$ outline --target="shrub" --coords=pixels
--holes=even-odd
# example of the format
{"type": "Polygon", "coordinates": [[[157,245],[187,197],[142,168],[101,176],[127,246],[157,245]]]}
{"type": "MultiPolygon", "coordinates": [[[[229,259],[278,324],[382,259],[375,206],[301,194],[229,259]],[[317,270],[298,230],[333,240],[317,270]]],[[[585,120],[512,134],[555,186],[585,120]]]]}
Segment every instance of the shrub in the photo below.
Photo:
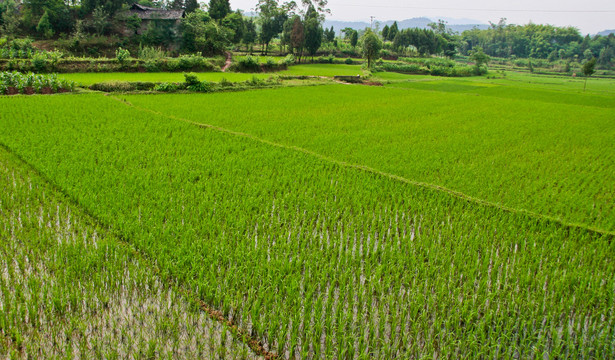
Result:
{"type": "Polygon", "coordinates": [[[169,55],[161,48],[150,47],[148,46],[142,47],[140,46],[138,54],[138,58],[140,59],[147,60],[156,60],[165,58],[169,55]]]}
{"type": "Polygon", "coordinates": [[[127,63],[130,57],[130,53],[128,50],[124,49],[121,47],[120,47],[115,51],[117,61],[123,66],[124,65],[127,63]]]}
{"type": "Polygon", "coordinates": [[[200,82],[196,74],[192,73],[184,73],[185,82],[186,86],[190,86],[198,84],[200,82]]]}
{"type": "Polygon", "coordinates": [[[38,72],[45,72],[48,70],[49,62],[46,55],[42,53],[37,53],[32,56],[31,60],[31,64],[34,70],[38,72]]]}
{"type": "Polygon", "coordinates": [[[352,65],[354,63],[352,59],[352,58],[349,57],[345,59],[344,63],[348,65],[352,65]]]}
{"type": "Polygon", "coordinates": [[[258,60],[259,59],[249,55],[245,57],[240,59],[237,63],[236,67],[238,71],[249,72],[259,72],[260,70],[260,65],[258,60]]]}
{"type": "Polygon", "coordinates": [[[156,85],[154,88],[155,91],[166,92],[174,92],[178,90],[178,85],[173,83],[165,83],[167,82],[156,85]]]}
{"type": "Polygon", "coordinates": [[[157,72],[161,71],[161,61],[157,59],[150,59],[145,61],[144,66],[147,72],[157,72]]]}
{"type": "Polygon", "coordinates": [[[279,65],[284,65],[288,66],[294,64],[296,61],[296,59],[294,55],[292,54],[288,54],[286,57],[279,61],[279,65]]]}
{"type": "Polygon", "coordinates": [[[230,81],[223,77],[219,82],[218,84],[223,87],[232,87],[234,85],[233,82],[230,81]]]}
{"type": "Polygon", "coordinates": [[[98,91],[109,92],[123,92],[132,91],[136,88],[129,82],[125,81],[109,81],[107,82],[103,82],[94,84],[89,87],[89,89],[98,91]]]}

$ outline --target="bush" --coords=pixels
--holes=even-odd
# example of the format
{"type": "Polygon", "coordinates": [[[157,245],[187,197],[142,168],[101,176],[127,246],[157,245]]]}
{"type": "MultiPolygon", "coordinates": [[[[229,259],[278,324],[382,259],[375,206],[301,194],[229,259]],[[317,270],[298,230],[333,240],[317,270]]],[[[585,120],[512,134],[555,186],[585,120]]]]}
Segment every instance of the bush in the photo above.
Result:
{"type": "Polygon", "coordinates": [[[260,70],[260,65],[259,61],[257,57],[256,58],[250,55],[240,59],[236,64],[236,68],[238,71],[247,72],[259,72],[260,70]]]}
{"type": "Polygon", "coordinates": [[[135,90],[135,88],[130,82],[124,81],[110,81],[104,82],[94,84],[89,87],[89,89],[97,91],[110,92],[126,92],[135,90]]]}
{"type": "Polygon", "coordinates": [[[190,86],[198,84],[200,82],[196,74],[194,73],[184,73],[185,82],[186,86],[190,86]]]}
{"type": "Polygon", "coordinates": [[[156,85],[154,88],[155,91],[166,92],[174,92],[178,90],[178,85],[173,83],[165,83],[167,82],[156,85]]]}
{"type": "Polygon", "coordinates": [[[116,58],[117,60],[122,66],[126,64],[124,63],[127,63],[130,57],[130,53],[128,50],[124,49],[121,47],[119,47],[115,52],[116,58]]]}
{"type": "Polygon", "coordinates": [[[32,56],[31,60],[31,64],[34,70],[38,72],[45,72],[48,70],[49,62],[46,55],[45,55],[41,53],[37,53],[32,56]]]}
{"type": "Polygon", "coordinates": [[[354,63],[352,59],[352,58],[349,57],[345,59],[344,63],[348,65],[352,65],[354,63]]]}
{"type": "Polygon", "coordinates": [[[89,87],[89,89],[98,91],[109,92],[118,92],[141,91],[153,90],[156,86],[156,84],[151,82],[138,82],[116,81],[108,81],[94,84],[89,87]]]}
{"type": "Polygon", "coordinates": [[[279,65],[284,65],[288,66],[294,64],[296,61],[296,59],[294,55],[292,54],[288,54],[286,57],[279,61],[279,65]]]}
{"type": "Polygon", "coordinates": [[[157,60],[165,58],[168,56],[166,52],[161,48],[150,47],[148,46],[142,47],[140,46],[138,54],[138,58],[140,59],[147,60],[157,60]]]}
{"type": "Polygon", "coordinates": [[[232,87],[234,84],[225,78],[223,77],[219,82],[218,84],[222,87],[232,87]]]}
{"type": "Polygon", "coordinates": [[[156,59],[150,59],[145,61],[144,66],[147,72],[157,72],[161,71],[161,61],[156,59]]]}

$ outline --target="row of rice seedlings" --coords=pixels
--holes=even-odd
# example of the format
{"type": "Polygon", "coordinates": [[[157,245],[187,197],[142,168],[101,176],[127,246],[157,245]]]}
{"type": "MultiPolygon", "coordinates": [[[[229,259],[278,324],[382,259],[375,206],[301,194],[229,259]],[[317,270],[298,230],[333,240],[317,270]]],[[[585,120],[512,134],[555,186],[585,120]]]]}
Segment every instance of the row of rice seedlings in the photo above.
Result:
{"type": "Polygon", "coordinates": [[[228,330],[195,307],[174,289],[152,273],[147,262],[135,257],[128,249],[93,225],[89,218],[70,205],[34,175],[14,161],[2,150],[0,154],[0,229],[0,303],[0,357],[5,358],[211,358],[250,359],[255,357],[247,346],[233,339],[228,330]]]}
{"type": "Polygon", "coordinates": [[[76,86],[74,82],[67,80],[58,78],[57,74],[42,74],[11,72],[0,72],[0,95],[13,94],[16,92],[22,94],[28,93],[29,90],[35,93],[42,93],[47,92],[54,93],[62,91],[74,91],[76,86]]]}
{"type": "Polygon", "coordinates": [[[380,176],[345,168],[306,155],[211,130],[207,130],[132,109],[104,97],[89,96],[31,99],[4,103],[15,115],[0,124],[0,141],[44,174],[107,226],[130,241],[145,255],[155,258],[162,272],[189,286],[201,298],[284,358],[318,358],[335,359],[449,357],[516,357],[615,358],[615,268],[611,260],[615,251],[612,237],[467,202],[438,192],[408,185],[380,176]],[[53,121],[42,114],[50,105],[58,109],[53,121]]]}

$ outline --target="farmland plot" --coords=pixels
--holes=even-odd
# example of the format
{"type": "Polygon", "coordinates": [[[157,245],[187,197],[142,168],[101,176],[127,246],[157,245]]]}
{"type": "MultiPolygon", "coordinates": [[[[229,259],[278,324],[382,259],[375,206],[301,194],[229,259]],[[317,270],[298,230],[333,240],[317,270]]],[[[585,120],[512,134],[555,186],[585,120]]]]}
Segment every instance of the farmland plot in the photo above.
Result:
{"type": "Polygon", "coordinates": [[[217,357],[256,358],[244,344],[233,339],[228,331],[194,306],[184,295],[153,272],[149,263],[124,244],[95,225],[91,218],[75,207],[65,197],[43,182],[37,174],[0,149],[0,284],[0,358],[165,358],[213,358],[217,357]]]}
{"type": "Polygon", "coordinates": [[[417,358],[426,356],[465,357],[528,357],[611,358],[615,356],[615,273],[613,236],[468,201],[439,191],[352,168],[305,153],[215,129],[198,127],[169,117],[153,114],[97,94],[66,97],[0,99],[1,107],[13,115],[0,121],[0,142],[51,181],[113,233],[127,239],[144,256],[154,259],[163,273],[185,285],[283,358],[417,358]]]}
{"type": "MultiPolygon", "coordinates": [[[[389,89],[336,85],[314,88],[281,89],[240,94],[138,96],[125,97],[134,105],[190,121],[224,127],[290,146],[297,146],[338,160],[369,167],[414,181],[440,186],[502,206],[549,216],[566,223],[571,223],[606,231],[615,231],[615,146],[615,102],[612,97],[600,95],[575,95],[569,92],[530,91],[532,100],[515,95],[524,92],[522,88],[494,86],[457,80],[457,91],[472,89],[469,94],[407,89],[389,89]],[[574,97],[577,105],[561,104],[574,97]]],[[[439,90],[438,83],[427,82],[423,87],[439,90]]],[[[455,88],[444,82],[442,88],[455,88]]]]}

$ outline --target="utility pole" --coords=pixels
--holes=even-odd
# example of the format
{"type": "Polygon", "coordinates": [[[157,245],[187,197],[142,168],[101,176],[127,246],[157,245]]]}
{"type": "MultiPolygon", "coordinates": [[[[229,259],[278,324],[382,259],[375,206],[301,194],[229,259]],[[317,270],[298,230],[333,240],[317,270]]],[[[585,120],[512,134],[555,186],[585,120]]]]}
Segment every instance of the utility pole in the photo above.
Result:
{"type": "Polygon", "coordinates": [[[375,16],[370,16],[370,28],[373,29],[373,22],[375,18],[375,16]]]}

